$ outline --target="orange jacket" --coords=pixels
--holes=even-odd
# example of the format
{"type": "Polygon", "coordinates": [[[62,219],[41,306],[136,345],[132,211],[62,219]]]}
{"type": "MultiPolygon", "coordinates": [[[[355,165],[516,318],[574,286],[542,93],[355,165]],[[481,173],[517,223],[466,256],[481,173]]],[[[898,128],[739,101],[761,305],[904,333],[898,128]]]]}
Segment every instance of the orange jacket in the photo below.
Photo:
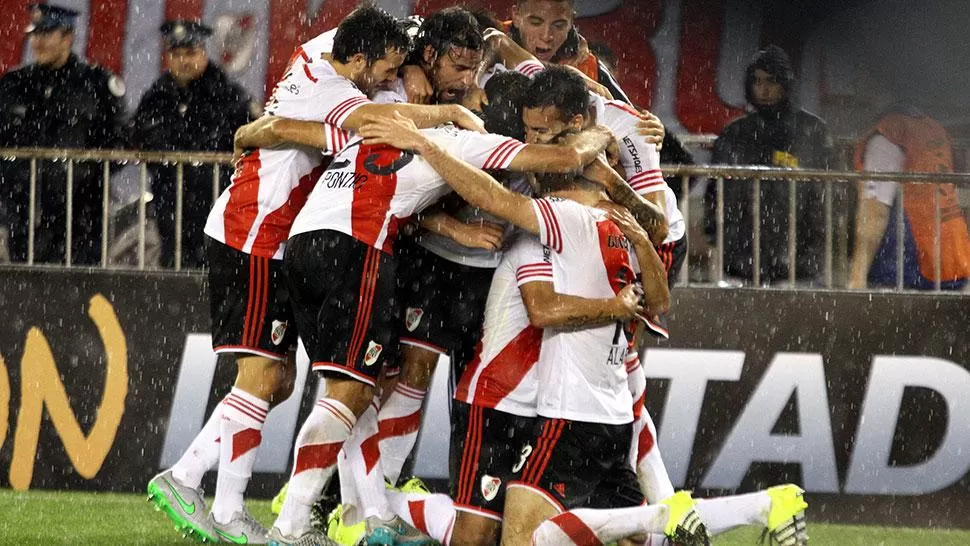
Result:
{"type": "MultiPolygon", "coordinates": [[[[941,220],[941,282],[970,277],[970,235],[960,207],[955,187],[951,184],[907,183],[903,187],[903,206],[913,239],[916,245],[917,261],[921,275],[930,281],[936,281],[935,267],[936,251],[934,242],[935,206],[934,193],[937,193],[941,220]]],[[[876,134],[880,134],[904,150],[906,159],[904,168],[906,172],[953,172],[952,148],[950,139],[945,130],[939,123],[926,116],[916,117],[900,113],[892,113],[882,118],[856,147],[855,164],[857,170],[863,170],[863,157],[868,139],[876,134]]]]}

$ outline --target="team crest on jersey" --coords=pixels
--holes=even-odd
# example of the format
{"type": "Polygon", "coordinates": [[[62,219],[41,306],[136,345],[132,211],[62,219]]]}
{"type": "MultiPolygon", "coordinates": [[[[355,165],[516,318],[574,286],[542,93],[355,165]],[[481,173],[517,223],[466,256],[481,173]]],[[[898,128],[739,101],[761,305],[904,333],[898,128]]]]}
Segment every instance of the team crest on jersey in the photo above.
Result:
{"type": "Polygon", "coordinates": [[[381,353],[383,349],[383,346],[373,341],[370,341],[366,352],[365,352],[363,361],[366,366],[371,366],[375,364],[381,353]]]}
{"type": "Polygon", "coordinates": [[[409,332],[413,332],[419,325],[423,316],[423,309],[410,307],[406,311],[406,317],[405,326],[409,332]]]}
{"type": "Polygon", "coordinates": [[[497,495],[502,482],[500,478],[490,476],[486,474],[482,476],[481,483],[481,489],[483,497],[486,501],[492,501],[497,495]]]}
{"type": "Polygon", "coordinates": [[[275,345],[279,345],[283,341],[288,325],[288,321],[282,321],[274,320],[272,323],[271,338],[271,342],[275,345]]]}

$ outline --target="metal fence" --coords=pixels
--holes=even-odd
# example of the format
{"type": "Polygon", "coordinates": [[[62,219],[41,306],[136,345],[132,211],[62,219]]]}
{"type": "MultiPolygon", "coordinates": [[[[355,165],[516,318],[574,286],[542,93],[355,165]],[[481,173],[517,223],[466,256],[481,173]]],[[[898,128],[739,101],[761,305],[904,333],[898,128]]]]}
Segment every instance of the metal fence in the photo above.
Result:
{"type": "MultiPolygon", "coordinates": [[[[841,283],[836,282],[835,264],[847,262],[847,246],[840,245],[841,253],[836,256],[834,243],[837,237],[844,242],[848,238],[846,218],[855,213],[843,205],[836,211],[835,198],[837,190],[850,194],[850,183],[869,180],[915,183],[952,184],[959,188],[970,188],[970,174],[914,173],[871,173],[784,169],[755,166],[719,166],[663,165],[665,176],[680,179],[680,207],[688,227],[696,223],[697,207],[690,204],[700,198],[692,189],[692,182],[702,181],[716,185],[715,237],[710,252],[711,264],[706,272],[702,271],[695,250],[689,247],[705,244],[696,235],[688,240],[687,256],[681,272],[681,284],[724,284],[724,229],[725,225],[724,186],[735,180],[753,181],[750,203],[752,220],[752,286],[761,287],[761,213],[760,190],[762,181],[788,181],[788,282],[781,287],[800,288],[796,275],[798,247],[796,214],[799,206],[795,190],[797,184],[823,184],[824,252],[823,274],[816,288],[839,288],[841,283]]],[[[66,173],[66,253],[62,266],[72,267],[71,245],[72,237],[74,165],[91,161],[101,165],[102,199],[101,268],[132,267],[141,270],[155,268],[146,261],[146,229],[148,225],[149,164],[175,165],[175,226],[183,226],[184,166],[210,165],[212,169],[212,203],[219,196],[222,170],[231,164],[231,155],[223,153],[176,153],[33,149],[17,149],[0,149],[0,161],[25,160],[29,162],[30,181],[29,188],[28,248],[26,262],[13,265],[36,266],[34,250],[37,212],[37,173],[40,162],[64,162],[66,173]],[[112,165],[134,164],[138,169],[136,199],[132,205],[136,210],[136,259],[128,266],[111,263],[108,250],[111,243],[112,211],[118,209],[111,197],[112,165]]],[[[897,241],[897,290],[903,290],[904,216],[898,213],[895,222],[897,241]]],[[[940,289],[941,210],[938,201],[935,208],[936,290],[940,289]]],[[[175,271],[181,270],[183,247],[179,229],[175,229],[175,271]]],[[[902,202],[903,184],[897,187],[897,202],[902,202]]]]}
{"type": "MultiPolygon", "coordinates": [[[[63,162],[65,170],[66,221],[64,226],[66,243],[63,265],[73,266],[72,254],[74,205],[75,165],[82,163],[100,164],[102,192],[101,213],[101,268],[118,267],[109,260],[109,248],[111,241],[112,210],[119,204],[112,202],[112,173],[120,166],[135,164],[138,168],[136,200],[134,204],[137,212],[136,258],[134,266],[141,271],[149,267],[146,261],[146,231],[148,224],[147,209],[150,198],[148,168],[150,164],[171,165],[175,166],[175,199],[174,214],[176,226],[183,226],[184,167],[188,165],[197,166],[212,165],[212,204],[221,192],[220,183],[222,169],[231,164],[231,155],[224,153],[178,153],[144,152],[125,150],[87,150],[18,148],[14,149],[0,149],[0,159],[4,164],[18,160],[28,160],[29,184],[27,246],[26,266],[34,266],[39,199],[38,190],[38,167],[44,162],[63,162]]],[[[181,270],[183,248],[180,230],[176,229],[174,235],[174,270],[181,270]]],[[[6,190],[0,180],[0,193],[6,190]]],[[[1,193],[0,198],[9,198],[1,193]]]]}

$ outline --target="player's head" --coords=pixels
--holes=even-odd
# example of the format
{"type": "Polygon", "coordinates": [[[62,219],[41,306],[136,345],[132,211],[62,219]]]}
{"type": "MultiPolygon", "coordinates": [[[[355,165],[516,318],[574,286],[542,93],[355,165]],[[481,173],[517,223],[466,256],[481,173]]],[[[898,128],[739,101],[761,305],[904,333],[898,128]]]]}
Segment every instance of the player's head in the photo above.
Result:
{"type": "Polygon", "coordinates": [[[513,22],[518,34],[517,38],[521,46],[541,61],[547,62],[552,60],[566,42],[573,28],[574,15],[574,7],[573,0],[518,0],[513,7],[513,22]]]}
{"type": "Polygon", "coordinates": [[[418,32],[415,42],[413,61],[424,69],[435,91],[437,102],[444,103],[460,102],[465,93],[474,83],[475,75],[482,61],[485,44],[482,32],[475,18],[468,10],[458,7],[452,7],[436,12],[424,20],[418,32]]]}
{"type": "Polygon", "coordinates": [[[787,54],[779,46],[770,45],[758,52],[747,69],[745,82],[746,100],[758,110],[781,108],[789,104],[790,99],[795,80],[794,70],[787,54]]]}
{"type": "Polygon", "coordinates": [[[577,131],[586,125],[589,114],[589,93],[582,77],[571,70],[561,66],[551,66],[534,77],[523,103],[523,118],[525,125],[526,141],[530,143],[550,143],[566,134],[577,131]]]}
{"type": "Polygon", "coordinates": [[[337,62],[351,67],[351,80],[366,94],[397,77],[397,71],[410,51],[411,40],[406,30],[396,19],[380,8],[365,4],[354,11],[341,22],[334,37],[332,58],[337,62]]]}
{"type": "Polygon", "coordinates": [[[484,90],[488,98],[488,104],[484,106],[482,114],[486,130],[491,133],[499,134],[522,140],[525,134],[522,112],[522,105],[531,83],[529,77],[519,72],[507,71],[492,76],[485,85],[484,90]]]}
{"type": "Polygon", "coordinates": [[[164,38],[166,62],[170,73],[177,84],[182,87],[202,76],[208,66],[209,59],[205,49],[205,40],[213,33],[211,28],[197,21],[187,20],[172,20],[164,23],[159,29],[164,38]]]}
{"type": "Polygon", "coordinates": [[[29,40],[29,44],[34,61],[39,65],[57,68],[63,65],[69,58],[74,39],[75,22],[79,13],[75,10],[48,4],[30,4],[28,8],[31,12],[31,21],[26,30],[29,40]]]}

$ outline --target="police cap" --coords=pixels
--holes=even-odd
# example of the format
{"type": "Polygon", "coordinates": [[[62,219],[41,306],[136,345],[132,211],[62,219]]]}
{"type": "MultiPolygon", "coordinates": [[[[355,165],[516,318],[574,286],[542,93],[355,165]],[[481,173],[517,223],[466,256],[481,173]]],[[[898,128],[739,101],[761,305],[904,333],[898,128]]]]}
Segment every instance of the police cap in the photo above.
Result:
{"type": "Polygon", "coordinates": [[[173,20],[165,22],[160,28],[160,31],[163,35],[166,48],[191,47],[199,45],[212,34],[213,30],[207,26],[198,21],[186,20],[173,20]]]}
{"type": "Polygon", "coordinates": [[[42,32],[46,32],[58,29],[74,30],[75,25],[75,21],[80,12],[71,9],[50,4],[36,3],[28,4],[28,8],[31,12],[31,22],[26,29],[26,33],[42,32]]]}

